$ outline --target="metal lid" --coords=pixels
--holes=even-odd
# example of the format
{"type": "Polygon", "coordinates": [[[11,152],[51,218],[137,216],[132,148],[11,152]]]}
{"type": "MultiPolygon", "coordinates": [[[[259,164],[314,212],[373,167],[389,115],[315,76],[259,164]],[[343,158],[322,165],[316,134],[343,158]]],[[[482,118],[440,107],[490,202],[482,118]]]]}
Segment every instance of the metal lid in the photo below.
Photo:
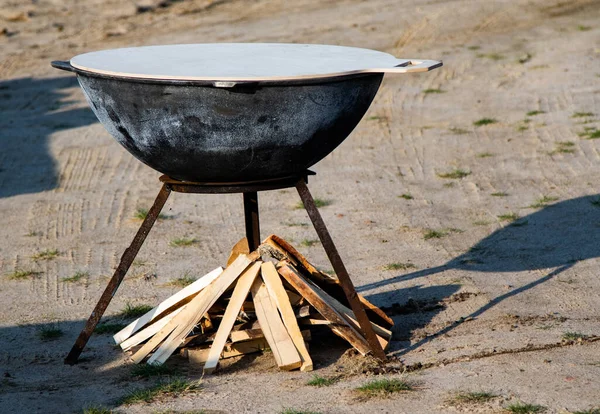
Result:
{"type": "Polygon", "coordinates": [[[151,46],[115,49],[88,53],[76,56],[69,61],[74,68],[94,73],[136,79],[186,80],[195,81],[256,81],[313,79],[365,73],[397,72],[395,73],[426,71],[442,65],[439,61],[416,61],[409,59],[398,59],[388,53],[367,49],[327,45],[269,43],[218,43],[216,44],[194,44],[151,46]]]}

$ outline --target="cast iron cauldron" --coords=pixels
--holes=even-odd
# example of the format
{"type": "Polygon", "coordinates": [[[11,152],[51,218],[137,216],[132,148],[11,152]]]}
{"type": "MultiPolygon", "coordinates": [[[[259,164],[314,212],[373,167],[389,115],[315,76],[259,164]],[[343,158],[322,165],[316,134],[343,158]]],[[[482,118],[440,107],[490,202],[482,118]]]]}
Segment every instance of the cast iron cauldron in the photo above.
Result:
{"type": "Polygon", "coordinates": [[[52,62],[53,67],[74,72],[94,113],[111,135],[139,160],[172,178],[185,181],[222,183],[277,178],[301,173],[331,152],[348,136],[364,115],[376,94],[385,72],[403,73],[425,71],[441,66],[441,62],[398,59],[388,54],[372,50],[334,46],[286,44],[196,44],[116,49],[79,55],[67,62],[52,62]]]}

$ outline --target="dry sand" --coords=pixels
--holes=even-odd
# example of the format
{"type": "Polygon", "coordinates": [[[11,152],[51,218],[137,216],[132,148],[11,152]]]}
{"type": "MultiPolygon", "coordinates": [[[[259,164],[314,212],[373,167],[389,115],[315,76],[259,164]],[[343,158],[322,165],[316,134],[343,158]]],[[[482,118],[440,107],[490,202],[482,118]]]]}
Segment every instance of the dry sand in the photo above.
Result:
{"type": "MultiPolygon", "coordinates": [[[[600,141],[577,135],[600,126],[600,0],[432,1],[183,1],[140,14],[133,2],[56,0],[22,1],[1,0],[0,9],[0,238],[0,412],[47,413],[79,412],[94,403],[129,413],[207,409],[228,413],[252,412],[275,413],[287,408],[332,413],[502,412],[504,406],[518,401],[545,406],[553,414],[600,407],[600,286],[599,274],[600,236],[600,141]],[[344,375],[331,387],[316,388],[305,385],[311,374],[278,372],[269,354],[236,362],[217,375],[203,379],[202,391],[117,408],[115,401],[132,390],[150,386],[153,381],[132,378],[126,356],[114,347],[108,335],[94,335],[78,366],[63,366],[64,358],[138,226],[133,214],[140,207],[148,208],[158,189],[158,174],[131,157],[98,125],[73,77],[49,68],[49,61],[93,50],[133,45],[226,41],[329,43],[378,49],[400,57],[444,59],[445,67],[427,74],[388,76],[365,119],[338,149],[313,168],[319,173],[309,184],[314,196],[332,201],[321,211],[357,286],[377,305],[391,307],[396,323],[389,376],[416,382],[416,390],[387,398],[359,399],[353,389],[373,378],[375,369],[360,374],[362,358],[342,353],[347,349],[336,340],[311,344],[319,376],[344,375]],[[486,390],[499,396],[484,404],[449,403],[455,393],[486,390]],[[41,341],[40,331],[55,326],[64,332],[57,340],[41,341]],[[8,278],[18,269],[41,273],[18,281],[8,278]],[[34,261],[34,254],[57,248],[57,258],[34,261]],[[389,263],[413,263],[414,269],[383,270],[389,263]],[[561,341],[568,331],[590,337],[576,342],[561,341]],[[439,177],[455,169],[471,172],[461,179],[439,177]],[[515,226],[499,218],[512,212],[520,217],[515,226]],[[86,271],[82,280],[71,284],[61,279],[86,271]],[[494,118],[497,123],[474,126],[481,118],[494,118]],[[411,372],[399,374],[403,363],[411,372]]],[[[243,234],[240,196],[198,196],[174,194],[167,204],[168,219],[158,222],[104,318],[112,320],[126,304],[155,304],[176,290],[168,282],[187,273],[196,277],[224,263],[230,248],[243,234]],[[199,240],[190,247],[171,248],[169,241],[183,236],[199,240]]],[[[263,234],[275,233],[295,243],[316,238],[304,212],[293,208],[298,196],[289,190],[260,194],[263,234]]],[[[317,264],[329,268],[320,244],[300,249],[317,264]]],[[[197,378],[184,362],[172,359],[189,378],[197,378]]]]}

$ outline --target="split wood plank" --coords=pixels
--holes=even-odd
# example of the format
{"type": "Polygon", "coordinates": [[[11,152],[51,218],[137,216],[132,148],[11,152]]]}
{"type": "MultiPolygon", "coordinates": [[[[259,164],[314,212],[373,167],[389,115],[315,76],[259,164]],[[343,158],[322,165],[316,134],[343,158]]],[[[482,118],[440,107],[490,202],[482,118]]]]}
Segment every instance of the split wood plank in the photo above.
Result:
{"type": "Polygon", "coordinates": [[[249,265],[252,260],[247,256],[240,255],[235,262],[221,273],[220,277],[214,280],[204,289],[199,292],[189,303],[185,305],[186,308],[177,315],[145,344],[137,352],[132,355],[131,360],[135,363],[139,363],[150,353],[164,341],[176,328],[185,323],[195,316],[195,311],[199,304],[204,304],[207,291],[211,293],[208,288],[213,285],[216,281],[222,279],[224,275],[228,277],[240,270],[236,277],[249,265]]]}
{"type": "Polygon", "coordinates": [[[239,314],[242,306],[261,268],[261,261],[257,261],[245,270],[245,271],[238,279],[212,344],[203,372],[206,374],[212,373],[217,366],[221,354],[228,337],[239,314]]]}
{"type": "MultiPolygon", "coordinates": [[[[231,344],[227,344],[221,354],[220,359],[225,359],[238,356],[259,352],[269,348],[269,344],[264,337],[253,340],[231,344]]],[[[184,353],[184,356],[187,356],[191,364],[198,365],[206,363],[210,352],[210,348],[187,348],[184,353]]]]}
{"type": "Polygon", "coordinates": [[[254,283],[251,290],[253,295],[257,319],[279,367],[285,370],[290,370],[298,368],[302,365],[302,360],[280,316],[274,299],[270,296],[262,278],[257,278],[254,283]]]}
{"type": "Polygon", "coordinates": [[[330,321],[326,319],[314,318],[300,318],[302,319],[298,319],[298,322],[303,325],[330,325],[331,323],[330,321]]]}
{"type": "Polygon", "coordinates": [[[223,267],[218,267],[176,293],[145,314],[128,325],[112,337],[118,345],[128,339],[132,335],[156,319],[166,311],[171,308],[189,299],[207,286],[223,272],[223,267]]]}
{"type": "Polygon", "coordinates": [[[294,311],[290,303],[289,298],[284,288],[279,274],[273,263],[269,262],[264,262],[261,267],[261,274],[270,296],[273,298],[281,315],[284,324],[302,360],[301,371],[313,371],[313,366],[312,360],[306,346],[298,325],[294,311]]]}
{"type": "MultiPolygon", "coordinates": [[[[264,332],[259,328],[257,329],[248,329],[244,330],[232,331],[230,335],[231,343],[234,343],[246,341],[262,338],[264,338],[264,332]]],[[[311,341],[311,334],[309,329],[301,331],[302,336],[305,341],[311,341]]]]}
{"type": "Polygon", "coordinates": [[[121,343],[120,346],[124,351],[129,351],[133,347],[141,343],[154,335],[162,329],[168,323],[180,312],[186,307],[184,305],[173,312],[167,315],[143,329],[138,332],[137,333],[121,343]]]}
{"type": "MultiPolygon", "coordinates": [[[[293,262],[299,263],[308,273],[314,280],[331,286],[336,289],[339,296],[345,298],[345,294],[341,285],[338,279],[326,274],[318,269],[313,265],[299,252],[290,244],[283,239],[275,235],[271,235],[264,241],[277,250],[285,257],[291,257],[293,262]]],[[[365,309],[376,314],[380,321],[388,327],[394,326],[394,321],[380,309],[361,295],[357,293],[357,297],[365,309]]]]}
{"type": "Polygon", "coordinates": [[[371,352],[370,346],[360,332],[355,329],[322,295],[323,290],[309,283],[294,267],[284,262],[278,269],[280,274],[319,312],[323,317],[331,322],[331,328],[337,330],[343,338],[347,340],[353,347],[363,355],[366,355],[371,352]]]}
{"type": "Polygon", "coordinates": [[[229,257],[226,265],[228,266],[241,254],[248,254],[250,253],[248,241],[246,237],[245,237],[241,239],[233,246],[233,247],[229,257]]]}
{"type": "MultiPolygon", "coordinates": [[[[203,290],[197,297],[199,300],[194,299],[187,305],[190,311],[177,327],[165,340],[148,360],[150,364],[163,364],[175,350],[179,347],[203,316],[219,298],[246,269],[252,263],[258,259],[258,253],[247,255],[239,255],[237,259],[229,266],[224,270],[222,274],[203,290]]],[[[180,317],[183,313],[182,311],[176,318],[180,317]]]]}

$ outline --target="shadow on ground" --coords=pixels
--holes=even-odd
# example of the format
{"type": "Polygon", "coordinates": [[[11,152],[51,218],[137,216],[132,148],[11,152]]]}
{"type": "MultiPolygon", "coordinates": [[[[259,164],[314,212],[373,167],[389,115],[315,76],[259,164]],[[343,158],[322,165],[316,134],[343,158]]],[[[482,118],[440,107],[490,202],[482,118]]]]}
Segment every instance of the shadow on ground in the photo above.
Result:
{"type": "Polygon", "coordinates": [[[76,77],[55,77],[53,78],[23,78],[0,81],[0,198],[50,190],[58,186],[59,176],[55,162],[49,150],[49,136],[57,131],[89,125],[98,121],[89,108],[67,108],[75,102],[64,100],[72,93],[67,89],[78,87],[76,77]]]}
{"type": "MultiPolygon", "coordinates": [[[[457,257],[440,266],[397,276],[384,280],[361,286],[358,290],[365,291],[398,282],[425,277],[450,269],[456,269],[472,272],[515,272],[540,269],[548,269],[548,273],[544,276],[521,286],[516,286],[510,291],[493,299],[487,304],[468,315],[464,315],[463,320],[477,317],[506,299],[520,294],[550,280],[573,266],[577,262],[600,256],[600,195],[576,198],[549,205],[510,224],[496,231],[473,246],[468,252],[457,257]]],[[[439,336],[447,333],[462,323],[460,321],[402,350],[401,354],[411,351],[439,336]]],[[[377,305],[385,305],[392,298],[397,301],[401,295],[395,291],[366,296],[377,305]]],[[[453,293],[450,286],[438,286],[438,292],[431,292],[430,298],[447,297],[453,293]]],[[[434,314],[423,313],[423,323],[432,318],[434,314]]],[[[412,296],[404,297],[404,302],[412,296]]],[[[417,326],[424,326],[421,322],[417,326]]]]}

